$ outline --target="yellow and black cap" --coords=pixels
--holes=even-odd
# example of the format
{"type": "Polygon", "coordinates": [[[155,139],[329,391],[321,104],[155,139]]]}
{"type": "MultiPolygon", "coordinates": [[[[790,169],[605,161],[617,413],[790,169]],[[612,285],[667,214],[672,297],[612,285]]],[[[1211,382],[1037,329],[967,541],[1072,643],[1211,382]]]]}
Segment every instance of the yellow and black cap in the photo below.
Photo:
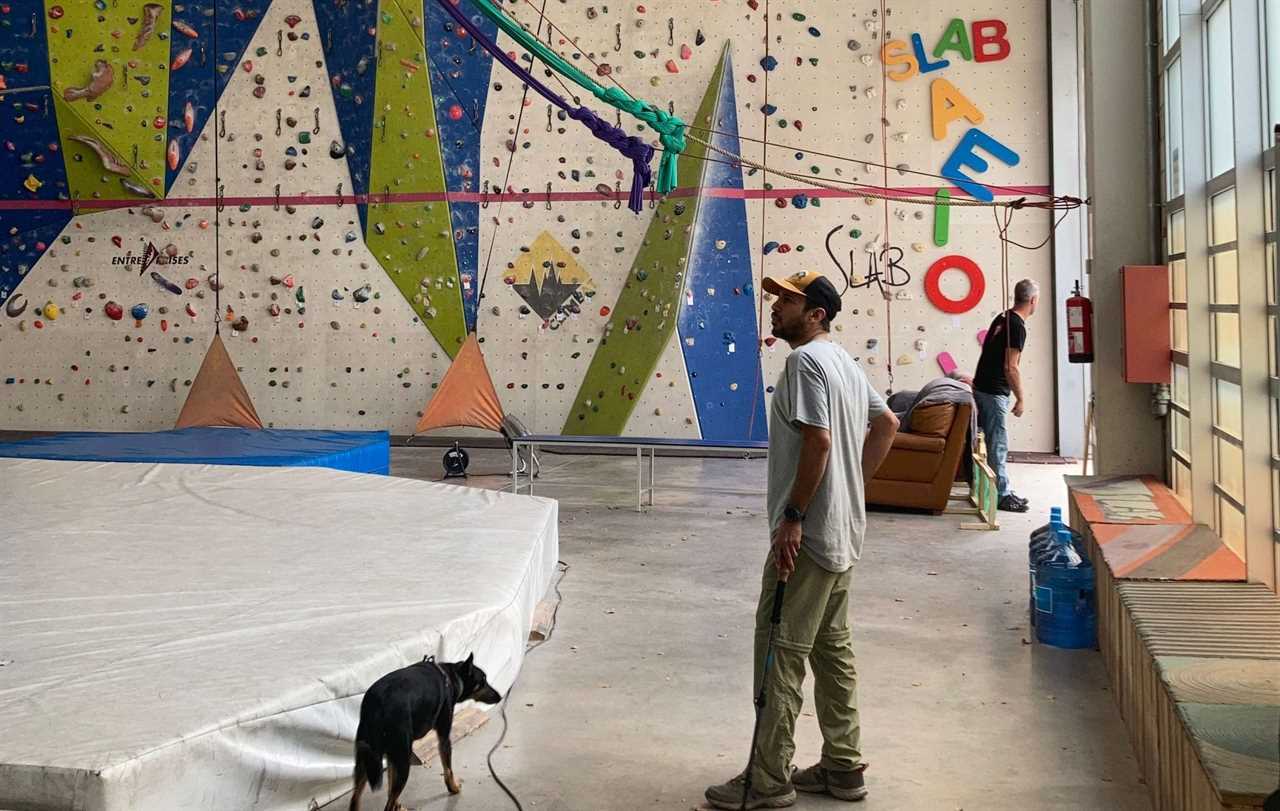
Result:
{"type": "Polygon", "coordinates": [[[801,271],[781,279],[766,277],[762,280],[762,286],[765,291],[776,296],[786,292],[792,292],[803,296],[814,306],[823,307],[829,320],[833,320],[842,308],[841,297],[832,283],[823,275],[815,271],[801,271]]]}

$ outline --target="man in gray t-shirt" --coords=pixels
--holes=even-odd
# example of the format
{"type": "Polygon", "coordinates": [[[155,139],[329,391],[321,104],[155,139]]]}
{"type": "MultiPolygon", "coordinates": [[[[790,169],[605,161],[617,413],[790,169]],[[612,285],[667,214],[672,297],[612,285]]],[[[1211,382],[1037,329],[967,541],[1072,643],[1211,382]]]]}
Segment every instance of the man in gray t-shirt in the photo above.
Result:
{"type": "MultiPolygon", "coordinates": [[[[849,594],[853,564],[860,556],[865,528],[864,485],[887,455],[899,422],[847,352],[829,339],[830,320],[841,310],[840,295],[825,277],[809,270],[780,280],[764,278],[762,287],[777,298],[771,309],[772,333],[794,349],[774,390],[770,413],[767,505],[771,543],[764,569],[756,620],[755,693],[768,678],[747,808],[777,808],[794,804],[797,789],[852,800],[865,797],[856,694],[856,676],[849,621],[849,594]],[[821,762],[799,772],[792,765],[794,723],[801,710],[806,659],[813,670],[816,713],[824,741],[821,762]],[[763,672],[775,591],[779,580],[788,582],[770,673],[763,672]]],[[[706,790],[706,799],[716,808],[740,809],[745,773],[706,790]]]]}

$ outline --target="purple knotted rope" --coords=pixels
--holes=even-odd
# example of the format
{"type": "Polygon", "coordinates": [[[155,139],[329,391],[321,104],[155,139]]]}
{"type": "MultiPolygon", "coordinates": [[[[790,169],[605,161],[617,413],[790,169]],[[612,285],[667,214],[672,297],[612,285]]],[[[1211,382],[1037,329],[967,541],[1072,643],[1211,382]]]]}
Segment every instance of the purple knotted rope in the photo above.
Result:
{"type": "Polygon", "coordinates": [[[586,107],[573,107],[567,101],[541,82],[505,52],[449,0],[437,0],[438,4],[482,47],[512,73],[550,102],[561,109],[571,118],[583,124],[597,137],[616,149],[633,162],[633,180],[629,200],[629,208],[638,215],[643,209],[643,195],[652,178],[651,161],[655,152],[651,145],[600,118],[595,112],[586,107]]]}

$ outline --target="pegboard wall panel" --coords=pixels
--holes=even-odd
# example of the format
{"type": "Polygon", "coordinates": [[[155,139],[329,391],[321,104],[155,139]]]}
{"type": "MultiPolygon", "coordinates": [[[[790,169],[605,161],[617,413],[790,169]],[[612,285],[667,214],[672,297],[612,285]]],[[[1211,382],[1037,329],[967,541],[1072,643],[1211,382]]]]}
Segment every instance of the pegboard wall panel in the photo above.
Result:
{"type": "MultiPolygon", "coordinates": [[[[581,389],[604,342],[633,330],[672,331],[650,349],[653,373],[630,388],[622,432],[711,437],[755,430],[753,388],[765,407],[788,350],[768,337],[760,276],[820,269],[847,290],[834,333],[882,390],[912,389],[941,374],[939,354],[972,371],[979,353],[978,336],[1004,305],[1000,244],[992,209],[953,206],[941,231],[935,206],[849,198],[707,152],[713,173],[682,167],[677,194],[637,215],[626,209],[632,164],[493,61],[429,0],[273,0],[182,3],[118,0],[106,10],[27,1],[0,9],[0,111],[8,143],[0,155],[0,428],[149,430],[172,425],[216,321],[263,420],[280,427],[384,428],[407,434],[447,368],[463,320],[474,325],[502,403],[536,432],[570,431],[581,389]],[[986,288],[963,313],[946,313],[925,294],[928,269],[948,255],[972,260],[986,288]],[[120,210],[92,210],[92,194],[136,203],[120,210]],[[219,185],[225,198],[217,247],[212,224],[219,185]],[[74,212],[28,204],[82,197],[74,212]],[[354,193],[401,195],[359,206],[354,193]],[[139,273],[149,244],[163,257],[139,273]],[[525,196],[498,202],[491,194],[504,189],[525,196]],[[676,307],[646,306],[672,292],[676,307]],[[650,291],[646,277],[677,288],[650,291]],[[149,19],[155,27],[135,54],[149,19]]],[[[804,177],[912,190],[927,198],[944,186],[959,200],[987,190],[1002,199],[1044,191],[1049,179],[1046,23],[1039,7],[980,0],[905,3],[726,0],[712,3],[550,4],[546,19],[526,0],[500,6],[585,73],[685,118],[690,135],[804,177]]],[[[1023,366],[1029,411],[1010,425],[1015,449],[1053,449],[1051,318],[1033,318],[1023,366]]],[[[534,62],[532,72],[552,90],[653,144],[654,131],[534,62]]],[[[1008,282],[1028,276],[1051,288],[1050,252],[1012,249],[1008,282]]],[[[1015,215],[1008,236],[1031,246],[1049,236],[1050,214],[1025,209],[1015,215]]],[[[937,288],[947,300],[970,295],[964,271],[942,271],[937,288]]],[[[458,6],[492,36],[495,27],[463,0],[458,6]]],[[[518,56],[525,52],[504,33],[498,47],[518,56]]]]}

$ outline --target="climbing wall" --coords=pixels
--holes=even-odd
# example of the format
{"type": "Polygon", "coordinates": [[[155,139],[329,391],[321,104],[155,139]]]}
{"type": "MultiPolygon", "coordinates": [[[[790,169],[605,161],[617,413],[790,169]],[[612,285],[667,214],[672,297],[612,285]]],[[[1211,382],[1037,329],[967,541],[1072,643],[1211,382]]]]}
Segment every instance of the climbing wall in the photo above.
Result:
{"type": "MultiPolygon", "coordinates": [[[[675,192],[629,212],[632,164],[493,60],[434,0],[231,0],[0,3],[0,387],[0,429],[157,429],[172,425],[217,324],[263,421],[277,426],[411,429],[469,330],[476,330],[503,406],[537,432],[765,438],[771,391],[788,349],[771,338],[759,277],[818,268],[846,292],[834,333],[883,391],[915,388],[954,365],[971,372],[979,353],[978,337],[1005,300],[996,210],[966,205],[986,197],[1038,199],[1049,183],[1045,22],[1036,10],[977,0],[950,4],[741,2],[547,6],[516,0],[500,7],[588,76],[680,115],[690,125],[675,192]],[[865,199],[850,192],[886,186],[897,200],[865,199]],[[933,204],[941,188],[955,205],[933,204]]],[[[1048,313],[1032,319],[1024,364],[1028,414],[1011,425],[1013,448],[1053,448],[1051,328],[1048,313]]],[[[655,131],[531,61],[467,0],[456,6],[556,93],[655,145],[655,131]]],[[[1008,284],[1028,276],[1050,287],[1050,253],[1011,248],[1008,284]]],[[[1049,236],[1050,213],[1022,208],[1008,225],[1009,238],[1032,247],[1049,236]]]]}

